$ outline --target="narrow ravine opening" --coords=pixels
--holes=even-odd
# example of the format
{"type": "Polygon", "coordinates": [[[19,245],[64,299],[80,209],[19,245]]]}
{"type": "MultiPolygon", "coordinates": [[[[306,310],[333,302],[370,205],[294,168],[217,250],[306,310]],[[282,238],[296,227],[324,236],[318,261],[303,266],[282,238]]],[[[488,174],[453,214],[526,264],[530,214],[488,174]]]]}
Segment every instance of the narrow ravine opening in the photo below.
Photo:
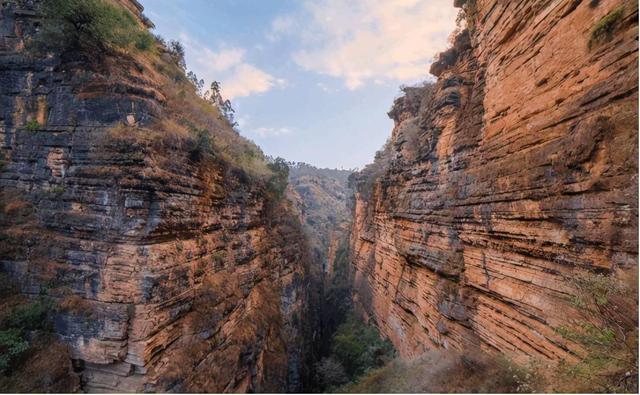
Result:
{"type": "Polygon", "coordinates": [[[315,311],[318,321],[317,335],[314,339],[314,357],[310,362],[308,378],[304,388],[309,392],[323,392],[346,391],[365,374],[390,362],[396,355],[393,345],[382,337],[372,322],[365,322],[362,313],[357,311],[352,299],[354,269],[351,262],[350,240],[353,217],[354,192],[349,182],[353,172],[330,169],[319,169],[303,163],[290,164],[289,182],[293,191],[292,200],[300,205],[301,219],[309,245],[317,294],[317,307],[315,311]]]}

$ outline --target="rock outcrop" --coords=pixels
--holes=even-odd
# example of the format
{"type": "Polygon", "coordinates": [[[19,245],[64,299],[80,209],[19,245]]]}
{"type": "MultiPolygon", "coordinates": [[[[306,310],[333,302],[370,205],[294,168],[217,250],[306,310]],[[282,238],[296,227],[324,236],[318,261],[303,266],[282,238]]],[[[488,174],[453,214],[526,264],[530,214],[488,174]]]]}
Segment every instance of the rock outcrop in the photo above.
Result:
{"type": "MultiPolygon", "coordinates": [[[[461,1],[467,13],[467,27],[430,70],[439,77],[434,84],[405,89],[405,96],[396,101],[389,115],[395,120],[391,143],[375,162],[354,178],[357,189],[351,245],[355,269],[355,299],[360,309],[390,338],[403,357],[411,358],[435,348],[465,350],[476,347],[523,361],[533,358],[550,361],[575,358],[581,348],[560,335],[557,329],[580,318],[581,306],[573,302],[578,292],[572,279],[598,272],[618,277],[637,268],[638,212],[638,52],[637,3],[617,0],[597,1],[511,1],[479,0],[461,1]]],[[[638,328],[633,305],[627,319],[638,328]]]]}
{"type": "MultiPolygon", "coordinates": [[[[0,150],[1,154],[0,265],[25,296],[44,296],[58,307],[54,313],[54,331],[69,347],[74,367],[85,391],[281,392],[299,390],[304,373],[306,299],[308,292],[306,244],[294,214],[284,201],[269,197],[264,185],[214,151],[215,159],[205,163],[199,159],[200,140],[189,137],[170,115],[193,110],[192,103],[203,105],[189,89],[174,93],[167,88],[166,53],[157,59],[135,54],[54,54],[46,57],[32,56],[24,46],[39,24],[37,1],[4,1],[0,13],[0,150]]],[[[213,139],[223,140],[236,134],[225,120],[213,115],[209,124],[213,139]]],[[[120,0],[113,3],[124,5],[148,26],[136,0],[120,0]]],[[[201,114],[186,113],[191,121],[201,114]]]]}

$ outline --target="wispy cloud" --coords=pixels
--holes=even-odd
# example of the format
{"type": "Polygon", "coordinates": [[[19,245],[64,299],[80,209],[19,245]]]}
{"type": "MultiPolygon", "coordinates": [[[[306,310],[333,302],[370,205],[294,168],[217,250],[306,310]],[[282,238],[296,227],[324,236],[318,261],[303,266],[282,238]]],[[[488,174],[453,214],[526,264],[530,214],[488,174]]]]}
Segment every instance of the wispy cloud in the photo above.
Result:
{"type": "Polygon", "coordinates": [[[292,33],[298,27],[298,23],[296,19],[293,15],[279,15],[272,20],[270,30],[268,31],[266,36],[269,41],[273,42],[277,41],[285,35],[292,33]]]}
{"type": "Polygon", "coordinates": [[[276,137],[291,134],[295,131],[291,128],[287,127],[261,127],[253,125],[255,121],[248,115],[245,114],[237,119],[238,125],[240,129],[242,134],[249,137],[258,137],[263,139],[265,138],[276,137]]]}
{"type": "Polygon", "coordinates": [[[196,73],[198,77],[205,80],[205,87],[215,80],[221,82],[223,97],[233,99],[266,92],[275,87],[286,87],[286,80],[276,77],[245,61],[246,52],[243,48],[223,47],[215,51],[185,33],[180,33],[180,40],[184,43],[186,50],[188,67],[196,73]]]}
{"type": "Polygon", "coordinates": [[[305,2],[304,15],[296,16],[307,21],[303,24],[293,22],[291,16],[276,18],[272,24],[272,31],[278,31],[282,34],[297,34],[303,48],[293,54],[294,61],[304,69],[342,79],[347,89],[356,89],[367,83],[385,81],[412,82],[425,78],[428,73],[428,67],[436,53],[446,48],[448,35],[454,29],[456,12],[450,0],[318,0],[305,2]]]}
{"type": "Polygon", "coordinates": [[[291,129],[284,127],[280,128],[262,127],[252,129],[247,129],[247,133],[255,135],[263,138],[287,135],[292,133],[291,129]]]}
{"type": "Polygon", "coordinates": [[[324,92],[329,93],[334,92],[335,90],[331,88],[326,84],[322,82],[318,82],[317,81],[316,86],[324,92]]]}

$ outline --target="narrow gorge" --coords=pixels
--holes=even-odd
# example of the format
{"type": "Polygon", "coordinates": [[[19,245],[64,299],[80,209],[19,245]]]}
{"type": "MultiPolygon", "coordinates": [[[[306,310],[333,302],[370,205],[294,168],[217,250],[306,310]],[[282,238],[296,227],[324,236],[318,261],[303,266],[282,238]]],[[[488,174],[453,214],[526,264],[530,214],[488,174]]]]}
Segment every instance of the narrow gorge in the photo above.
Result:
{"type": "Polygon", "coordinates": [[[0,388],[4,392],[421,392],[637,392],[638,383],[638,2],[617,0],[451,0],[459,12],[459,28],[425,74],[434,76],[422,85],[404,87],[388,114],[395,124],[387,143],[361,171],[326,169],[269,157],[238,132],[230,108],[203,92],[187,73],[183,49],[150,34],[153,24],[137,0],[5,0],[0,5],[0,388]],[[97,4],[125,33],[108,35],[112,45],[92,41],[104,27],[87,30],[70,23],[73,41],[61,24],[89,4],[97,4]],[[377,344],[358,344],[371,360],[346,376],[336,356],[336,338],[355,328],[377,344]],[[508,373],[509,377],[494,386],[474,378],[508,373]]]}

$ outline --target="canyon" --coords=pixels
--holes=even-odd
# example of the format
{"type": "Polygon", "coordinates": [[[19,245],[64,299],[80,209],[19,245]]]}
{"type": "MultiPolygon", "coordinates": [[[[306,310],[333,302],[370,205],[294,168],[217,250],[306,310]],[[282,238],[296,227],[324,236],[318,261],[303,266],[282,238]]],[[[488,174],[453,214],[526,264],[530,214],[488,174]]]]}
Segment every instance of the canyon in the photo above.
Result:
{"type": "MultiPolygon", "coordinates": [[[[431,67],[433,82],[404,88],[387,115],[395,122],[390,138],[371,164],[359,171],[325,169],[266,157],[257,146],[240,135],[231,120],[190,81],[174,47],[154,37],[150,49],[97,51],[74,47],[38,53],[38,34],[44,29],[39,1],[13,0],[0,5],[0,324],[8,336],[20,326],[32,348],[20,364],[10,359],[12,376],[0,374],[0,387],[22,392],[309,392],[317,360],[329,353],[331,337],[351,308],[393,344],[401,361],[442,360],[479,353],[503,357],[521,366],[535,361],[551,367],[585,361],[591,351],[574,331],[594,327],[635,342],[637,376],[638,160],[638,3],[618,0],[546,0],[542,1],[454,0],[463,22],[431,67]]],[[[140,34],[153,26],[136,0],[108,0],[108,4],[131,15],[140,34]]]]}

